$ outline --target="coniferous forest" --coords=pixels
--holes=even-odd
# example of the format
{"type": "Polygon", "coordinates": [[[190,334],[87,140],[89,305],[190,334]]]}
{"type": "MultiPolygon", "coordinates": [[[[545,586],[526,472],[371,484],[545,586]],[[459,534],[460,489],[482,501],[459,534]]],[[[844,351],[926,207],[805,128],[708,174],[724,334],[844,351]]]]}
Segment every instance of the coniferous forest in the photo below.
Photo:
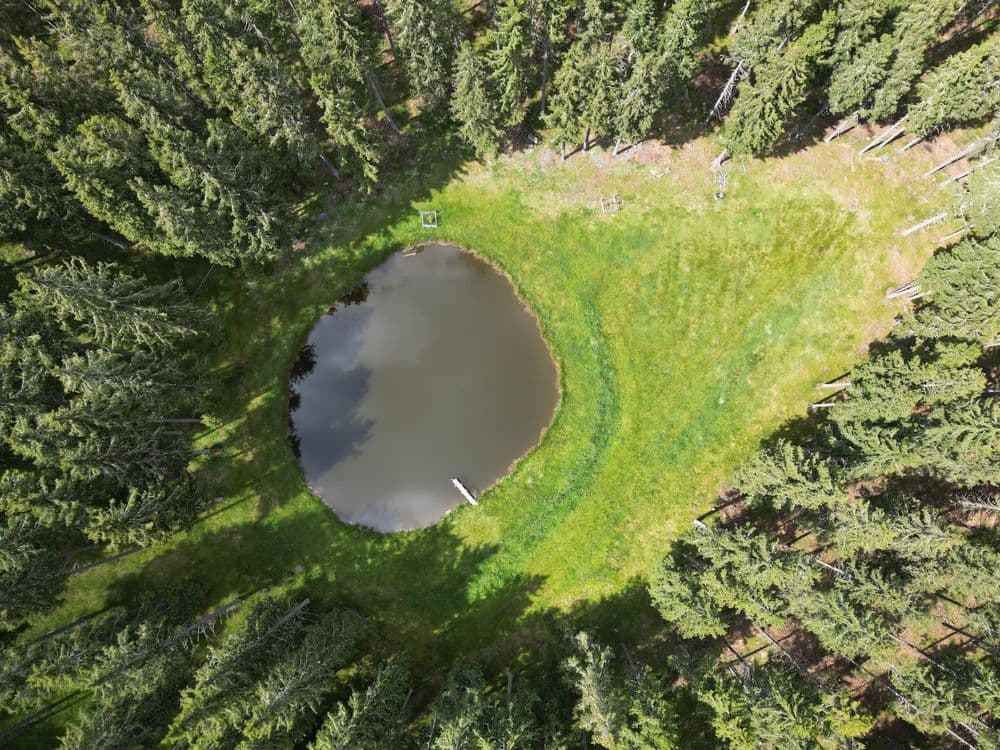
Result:
{"type": "MultiPolygon", "coordinates": [[[[0,5],[0,647],[0,747],[127,748],[139,747],[478,750],[732,748],[1000,748],[1000,6],[992,0],[480,0],[14,0],[0,5]],[[616,526],[624,544],[656,549],[626,608],[574,619],[570,600],[522,629],[498,625],[496,642],[440,654],[432,642],[408,648],[385,591],[370,608],[345,582],[318,583],[309,563],[290,565],[255,586],[215,585],[213,563],[187,568],[170,558],[153,587],[125,564],[170,545],[229,508],[218,465],[236,460],[204,437],[247,362],[219,367],[219,347],[241,348],[232,302],[213,290],[277,283],[288,299],[320,272],[308,260],[320,211],[335,260],[328,290],[348,291],[365,232],[398,245],[391,227],[364,224],[365,211],[395,212],[397,196],[453,163],[508,164],[520,154],[548,152],[547,169],[571,168],[598,153],[612,165],[654,142],[682,151],[698,138],[711,146],[702,168],[711,210],[727,211],[729,184],[760,164],[842,146],[877,168],[927,150],[930,168],[912,179],[946,183],[912,210],[913,226],[892,226],[894,243],[938,226],[920,271],[888,291],[891,326],[872,326],[847,372],[830,372],[793,418],[756,439],[719,494],[683,498],[701,514],[640,541],[616,526]],[[80,579],[97,575],[102,587],[77,594],[80,579]]],[[[567,346],[563,399],[572,399],[575,349],[595,358],[593,421],[615,420],[626,407],[608,382],[641,353],[605,355],[595,312],[566,297],[566,308],[586,333],[567,346]]],[[[588,489],[613,432],[578,432],[583,458],[551,470],[588,489]]],[[[632,261],[627,231],[604,267],[585,274],[585,284],[632,261]]],[[[432,635],[461,632],[461,611],[476,605],[470,592],[432,635]]],[[[380,548],[363,537],[365,563],[344,563],[360,579],[380,548]]],[[[542,517],[516,543],[549,530],[542,517]]],[[[690,347],[718,345],[691,331],[690,347]]]]}

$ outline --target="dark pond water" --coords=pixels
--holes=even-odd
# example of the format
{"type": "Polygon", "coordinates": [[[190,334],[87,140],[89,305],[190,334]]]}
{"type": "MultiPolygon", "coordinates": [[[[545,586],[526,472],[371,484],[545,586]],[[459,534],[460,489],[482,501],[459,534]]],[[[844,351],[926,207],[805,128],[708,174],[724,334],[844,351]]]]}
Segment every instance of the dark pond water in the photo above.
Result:
{"type": "Polygon", "coordinates": [[[386,532],[428,526],[464,501],[450,481],[455,476],[475,493],[486,489],[506,473],[510,465],[534,446],[551,420],[558,397],[557,370],[532,315],[520,301],[508,280],[484,261],[454,246],[437,244],[409,254],[397,253],[369,275],[364,285],[332,308],[314,327],[292,373],[291,422],[293,443],[309,484],[343,520],[386,532]]]}

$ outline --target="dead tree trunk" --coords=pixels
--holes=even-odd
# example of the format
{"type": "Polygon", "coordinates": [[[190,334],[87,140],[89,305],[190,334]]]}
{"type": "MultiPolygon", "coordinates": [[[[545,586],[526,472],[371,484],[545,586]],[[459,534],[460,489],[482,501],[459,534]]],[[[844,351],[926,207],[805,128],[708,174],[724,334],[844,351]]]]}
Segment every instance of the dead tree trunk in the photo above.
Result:
{"type": "Polygon", "coordinates": [[[902,285],[893,290],[886,295],[886,299],[893,299],[900,296],[903,296],[914,293],[919,290],[919,286],[918,281],[914,280],[902,285]]]}
{"type": "Polygon", "coordinates": [[[960,235],[964,233],[971,228],[967,225],[939,239],[938,242],[939,244],[943,243],[960,235]]]}
{"type": "Polygon", "coordinates": [[[395,121],[388,109],[380,86],[372,71],[366,69],[365,73],[369,87],[377,101],[388,123],[396,133],[401,135],[402,132],[395,121]]]}
{"type": "Polygon", "coordinates": [[[923,178],[927,178],[967,156],[973,152],[978,146],[978,142],[976,142],[961,151],[957,154],[940,163],[934,168],[923,174],[923,178]]]}
{"type": "Polygon", "coordinates": [[[909,227],[901,232],[900,237],[907,237],[916,232],[926,227],[939,222],[947,218],[948,214],[947,212],[942,212],[938,214],[909,227]]]}
{"type": "Polygon", "coordinates": [[[878,148],[886,145],[906,131],[902,124],[907,118],[904,116],[894,124],[890,126],[874,137],[859,153],[862,155],[875,148],[878,148]]]}
{"type": "Polygon", "coordinates": [[[969,167],[970,168],[957,175],[950,177],[938,184],[942,188],[953,182],[963,179],[979,168],[994,162],[1000,157],[991,157],[969,167]]]}
{"type": "Polygon", "coordinates": [[[330,175],[337,179],[340,179],[340,174],[326,155],[321,149],[319,152],[319,158],[330,175]]]}
{"type": "Polygon", "coordinates": [[[729,35],[731,38],[737,32],[750,7],[752,0],[747,0],[739,15],[730,28],[729,35]]]}
{"type": "Polygon", "coordinates": [[[726,106],[732,97],[733,91],[738,81],[742,75],[744,65],[741,60],[733,71],[730,77],[727,81],[708,116],[705,121],[706,124],[712,120],[717,114],[721,108],[726,106]]]}
{"type": "Polygon", "coordinates": [[[547,105],[547,96],[548,74],[550,46],[550,38],[548,30],[544,31],[541,65],[541,86],[540,109],[540,115],[544,116],[547,105]]]}
{"type": "Polygon", "coordinates": [[[828,143],[857,126],[858,120],[857,121],[858,114],[855,112],[847,117],[839,124],[837,126],[833,132],[824,138],[824,143],[828,143]]]}
{"type": "Polygon", "coordinates": [[[384,27],[386,37],[390,47],[394,62],[398,62],[399,58],[397,49],[392,35],[390,26],[385,14],[381,0],[373,0],[373,6],[384,27]]]}
{"type": "Polygon", "coordinates": [[[93,230],[90,230],[90,234],[96,238],[104,241],[122,250],[127,251],[131,249],[131,245],[123,238],[116,236],[93,230]]]}

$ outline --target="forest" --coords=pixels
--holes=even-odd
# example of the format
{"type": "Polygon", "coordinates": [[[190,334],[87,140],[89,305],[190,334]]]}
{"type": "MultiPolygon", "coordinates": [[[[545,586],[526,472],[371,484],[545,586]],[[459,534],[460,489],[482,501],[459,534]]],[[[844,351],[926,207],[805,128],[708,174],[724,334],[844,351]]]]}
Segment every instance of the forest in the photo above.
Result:
{"type": "Polygon", "coordinates": [[[408,749],[435,750],[750,748],[1000,748],[1000,6],[991,0],[479,0],[23,0],[0,8],[0,747],[408,749]],[[307,491],[288,442],[288,378],[310,324],[391,252],[429,239],[416,216],[434,207],[449,238],[480,250],[507,273],[537,313],[562,369],[561,411],[538,449],[476,507],[396,541],[342,524],[307,491]],[[637,322],[634,308],[655,308],[664,287],[684,300],[692,329],[675,309],[637,322]],[[625,194],[621,220],[573,199],[625,194]],[[681,250],[663,262],[687,275],[660,277],[650,257],[674,242],[681,250]],[[672,169],[637,160],[653,143],[673,153],[672,169]],[[836,178],[863,198],[853,202],[817,193],[836,178]],[[654,337],[671,329],[669,342],[692,353],[664,354],[654,337]],[[515,238],[538,246],[536,257],[502,248],[515,238]],[[886,283],[891,264],[914,273],[886,283]],[[642,203],[669,182],[676,193],[642,203]]]}

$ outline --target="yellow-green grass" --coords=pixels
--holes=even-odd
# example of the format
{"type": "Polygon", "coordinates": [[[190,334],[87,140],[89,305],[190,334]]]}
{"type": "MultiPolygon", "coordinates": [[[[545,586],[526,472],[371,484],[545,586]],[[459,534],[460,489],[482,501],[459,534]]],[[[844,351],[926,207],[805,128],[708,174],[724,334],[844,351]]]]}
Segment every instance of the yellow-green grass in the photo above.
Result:
{"type": "Polygon", "coordinates": [[[435,189],[410,188],[361,204],[317,201],[304,247],[273,268],[240,272],[178,266],[220,316],[221,330],[211,360],[216,396],[198,447],[218,449],[198,470],[220,504],[188,533],[72,579],[63,607],[34,625],[34,632],[178,578],[199,578],[216,600],[259,588],[307,585],[314,594],[349,603],[378,621],[385,645],[406,650],[431,670],[464,653],[503,659],[557,636],[566,624],[594,623],[626,630],[648,614],[641,581],[670,543],[705,510],[762,438],[819,398],[814,385],[843,372],[864,353],[866,342],[888,328],[896,309],[883,302],[887,288],[912,276],[933,249],[933,233],[900,239],[899,229],[932,211],[939,196],[917,176],[930,157],[916,151],[889,165],[861,158],[847,138],[778,159],[729,164],[727,196],[714,201],[713,142],[705,138],[677,149],[649,145],[617,160],[602,152],[575,155],[563,165],[544,151],[424,175],[421,184],[438,181],[435,189]],[[311,326],[325,308],[393,250],[427,240],[450,241],[478,251],[504,269],[536,313],[561,367],[562,401],[541,444],[475,507],[463,506],[431,529],[385,536],[344,525],[309,491],[287,441],[287,371],[311,326]],[[598,199],[617,192],[624,204],[617,214],[601,214],[598,199]],[[437,208],[441,228],[422,230],[417,211],[437,208]]]}

